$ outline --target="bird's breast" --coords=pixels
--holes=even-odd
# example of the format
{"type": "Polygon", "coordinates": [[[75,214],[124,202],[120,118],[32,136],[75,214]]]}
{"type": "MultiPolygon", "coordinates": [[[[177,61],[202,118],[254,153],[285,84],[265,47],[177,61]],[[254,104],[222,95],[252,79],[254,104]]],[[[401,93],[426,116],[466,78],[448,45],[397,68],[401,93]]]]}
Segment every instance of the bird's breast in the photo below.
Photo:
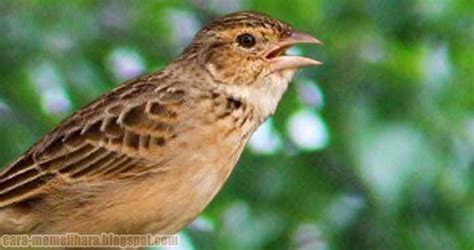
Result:
{"type": "Polygon", "coordinates": [[[174,152],[174,157],[167,163],[170,167],[165,171],[156,173],[155,177],[150,179],[149,183],[143,184],[143,200],[149,207],[150,214],[147,220],[151,222],[149,231],[164,233],[173,233],[178,229],[190,222],[204,209],[225,183],[236,164],[250,135],[256,127],[251,110],[238,100],[222,96],[217,100],[207,98],[199,102],[194,111],[189,117],[193,117],[192,122],[182,127],[179,134],[169,149],[174,152]]]}

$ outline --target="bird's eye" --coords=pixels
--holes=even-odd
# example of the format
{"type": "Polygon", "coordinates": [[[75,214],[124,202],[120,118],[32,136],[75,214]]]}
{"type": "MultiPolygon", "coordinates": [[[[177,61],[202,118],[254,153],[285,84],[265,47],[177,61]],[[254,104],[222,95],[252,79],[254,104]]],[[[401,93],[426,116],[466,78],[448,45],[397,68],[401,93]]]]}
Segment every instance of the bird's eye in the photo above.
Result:
{"type": "Polygon", "coordinates": [[[255,45],[256,41],[254,37],[251,34],[246,33],[239,35],[237,38],[237,43],[242,46],[246,48],[249,48],[255,45]]]}

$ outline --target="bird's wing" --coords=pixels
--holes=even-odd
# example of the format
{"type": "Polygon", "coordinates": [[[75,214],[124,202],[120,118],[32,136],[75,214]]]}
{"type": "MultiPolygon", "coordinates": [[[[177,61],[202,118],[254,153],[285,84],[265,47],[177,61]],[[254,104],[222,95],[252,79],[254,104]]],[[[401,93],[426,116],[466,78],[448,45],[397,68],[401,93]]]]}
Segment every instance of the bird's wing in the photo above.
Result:
{"type": "Polygon", "coordinates": [[[145,76],[132,82],[126,83],[120,87],[102,96],[92,103],[75,113],[59,125],[31,148],[17,160],[6,167],[0,174],[0,208],[15,203],[34,197],[42,192],[49,182],[60,176],[64,179],[72,181],[97,178],[104,179],[125,178],[138,175],[160,164],[166,157],[164,150],[166,144],[175,137],[175,130],[178,118],[177,110],[184,101],[184,91],[179,89],[161,84],[153,84],[150,76],[145,76]]]}

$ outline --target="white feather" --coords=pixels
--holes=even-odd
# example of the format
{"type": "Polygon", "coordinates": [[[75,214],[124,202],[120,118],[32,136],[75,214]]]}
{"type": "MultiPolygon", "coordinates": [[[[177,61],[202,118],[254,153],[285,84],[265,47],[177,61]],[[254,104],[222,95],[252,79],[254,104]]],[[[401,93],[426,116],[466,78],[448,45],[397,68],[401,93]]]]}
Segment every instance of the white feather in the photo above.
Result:
{"type": "Polygon", "coordinates": [[[219,88],[226,93],[250,105],[256,110],[261,122],[274,113],[280,100],[287,89],[288,85],[296,71],[292,69],[287,70],[267,75],[260,80],[250,85],[220,84],[219,88]]]}

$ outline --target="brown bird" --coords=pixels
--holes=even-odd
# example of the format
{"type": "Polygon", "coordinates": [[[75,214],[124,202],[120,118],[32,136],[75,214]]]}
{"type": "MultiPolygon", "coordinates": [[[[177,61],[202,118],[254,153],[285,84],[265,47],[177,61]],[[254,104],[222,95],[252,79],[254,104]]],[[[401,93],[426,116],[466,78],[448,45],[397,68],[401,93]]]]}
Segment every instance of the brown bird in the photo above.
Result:
{"type": "Polygon", "coordinates": [[[236,164],[249,137],[264,120],[273,114],[290,81],[299,67],[319,64],[319,62],[305,57],[285,55],[285,51],[292,45],[300,43],[321,43],[310,35],[295,31],[286,23],[256,12],[239,12],[224,16],[210,23],[198,32],[190,45],[164,69],[126,82],[74,113],[36,143],[15,161],[5,167],[0,174],[0,233],[62,233],[67,232],[90,233],[147,233],[172,234],[187,225],[201,212],[221,188],[236,164]]]}

